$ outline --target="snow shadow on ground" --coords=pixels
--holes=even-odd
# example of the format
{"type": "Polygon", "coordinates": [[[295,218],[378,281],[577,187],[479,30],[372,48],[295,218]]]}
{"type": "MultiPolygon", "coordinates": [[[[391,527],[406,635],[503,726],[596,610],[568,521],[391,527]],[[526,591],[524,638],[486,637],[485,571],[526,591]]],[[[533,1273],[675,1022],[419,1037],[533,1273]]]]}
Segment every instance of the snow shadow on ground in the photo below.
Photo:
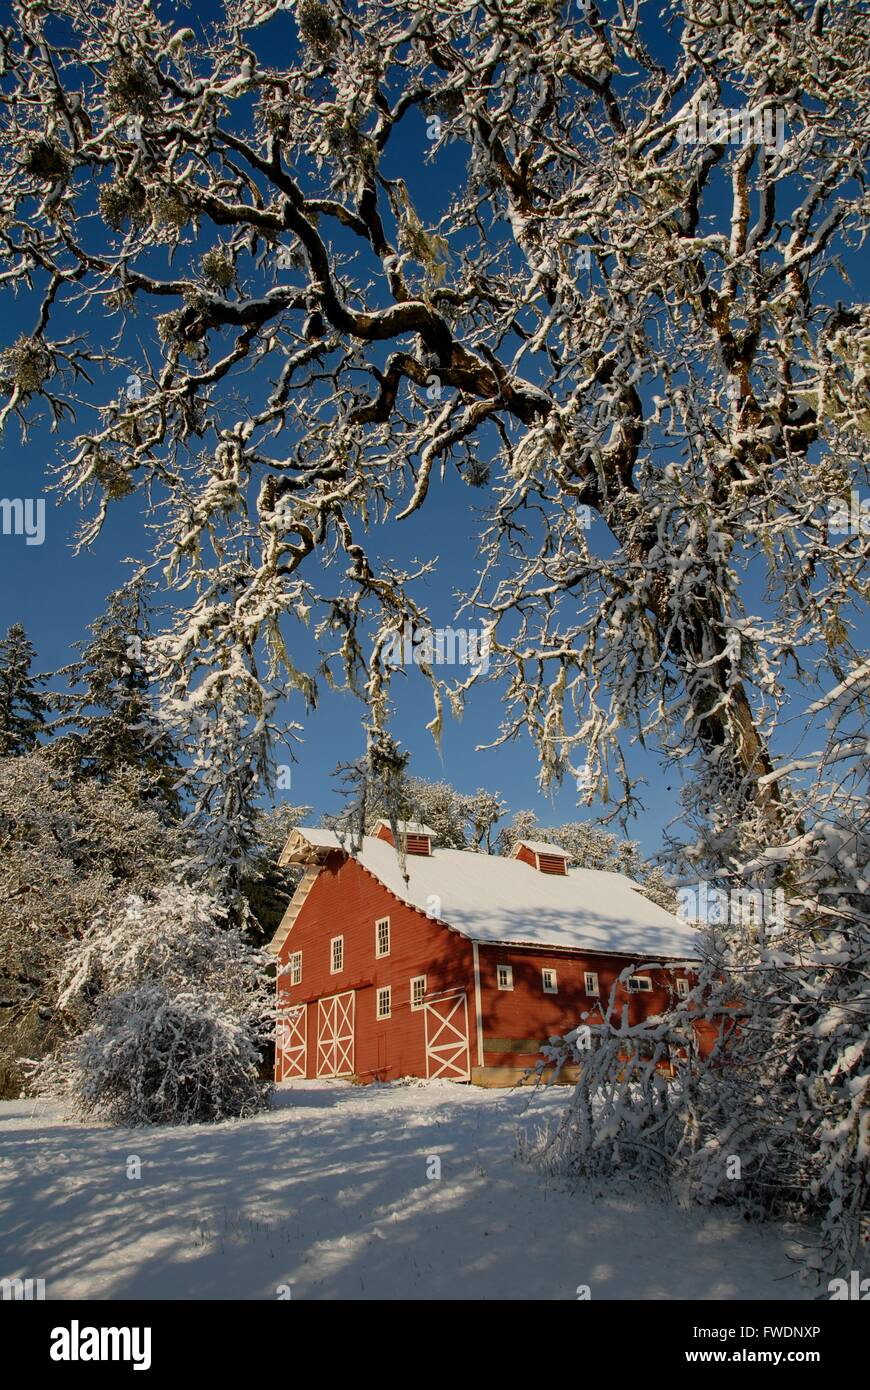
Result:
{"type": "Polygon", "coordinates": [[[129,1131],[67,1123],[51,1104],[17,1101],[0,1104],[0,1276],[44,1277],[50,1298],[291,1298],[572,1299],[587,1285],[593,1299],[762,1299],[807,1297],[789,1278],[785,1232],[753,1227],[729,1215],[678,1211],[651,1200],[565,1188],[548,1182],[516,1157],[517,1123],[533,1128],[560,1110],[569,1093],[490,1092],[446,1083],[360,1087],[339,1083],[307,1083],[279,1090],[270,1113],[227,1125],[129,1131]],[[141,1160],[141,1178],[128,1177],[131,1157],[141,1160]]]}

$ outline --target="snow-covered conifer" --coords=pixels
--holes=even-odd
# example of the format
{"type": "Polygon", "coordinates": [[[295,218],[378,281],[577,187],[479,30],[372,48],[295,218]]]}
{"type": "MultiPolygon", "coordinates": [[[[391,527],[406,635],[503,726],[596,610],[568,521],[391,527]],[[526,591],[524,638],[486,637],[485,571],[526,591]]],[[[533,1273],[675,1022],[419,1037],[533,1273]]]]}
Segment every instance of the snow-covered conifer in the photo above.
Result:
{"type": "Polygon", "coordinates": [[[0,758],[19,755],[34,750],[45,727],[48,701],[38,688],[46,683],[46,677],[32,674],[31,669],[35,653],[22,624],[16,622],[8,630],[5,637],[0,642],[0,758]]]}

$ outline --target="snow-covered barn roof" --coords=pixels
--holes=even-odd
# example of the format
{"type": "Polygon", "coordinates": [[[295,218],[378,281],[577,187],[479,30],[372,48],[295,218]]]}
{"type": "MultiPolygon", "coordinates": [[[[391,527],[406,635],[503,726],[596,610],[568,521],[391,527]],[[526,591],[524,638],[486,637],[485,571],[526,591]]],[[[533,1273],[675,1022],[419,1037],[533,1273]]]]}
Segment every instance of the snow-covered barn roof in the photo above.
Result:
{"type": "MultiPolygon", "coordinates": [[[[548,946],[654,957],[687,958],[698,956],[697,930],[644,897],[630,878],[616,873],[575,868],[563,876],[544,874],[518,859],[436,847],[428,857],[407,856],[404,879],[396,850],[388,841],[366,835],[354,858],[400,900],[432,916],[478,942],[548,946]]],[[[332,830],[299,828],[292,833],[279,862],[283,864],[321,859],[331,849],[351,850],[332,830]]],[[[292,902],[271,947],[278,951],[295,919],[292,902]]]]}

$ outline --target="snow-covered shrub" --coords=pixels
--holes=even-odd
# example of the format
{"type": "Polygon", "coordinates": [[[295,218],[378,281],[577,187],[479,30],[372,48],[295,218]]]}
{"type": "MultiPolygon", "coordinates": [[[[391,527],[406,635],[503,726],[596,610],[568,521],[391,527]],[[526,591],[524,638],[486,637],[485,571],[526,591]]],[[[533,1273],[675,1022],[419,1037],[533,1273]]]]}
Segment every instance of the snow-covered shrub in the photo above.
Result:
{"type": "Polygon", "coordinates": [[[259,1077],[260,1053],[270,1031],[272,1004],[261,953],[250,946],[237,926],[228,924],[226,909],[211,895],[182,883],[159,887],[151,899],[131,894],[118,909],[100,911],[63,971],[60,1004],[78,1024],[71,1039],[38,1069],[37,1092],[71,1098],[78,1112],[123,1124],[201,1122],[245,1115],[264,1107],[269,1089],[259,1077]]]}
{"type": "Polygon", "coordinates": [[[138,776],[133,772],[123,773],[108,786],[97,781],[73,782],[63,775],[41,751],[24,755],[0,759],[0,1096],[17,1097],[23,1081],[20,1058],[36,1059],[52,1048],[58,1037],[59,1017],[55,1006],[57,978],[70,950],[104,903],[157,884],[167,876],[171,859],[180,852],[177,832],[163,823],[155,807],[141,805],[138,776]]]}

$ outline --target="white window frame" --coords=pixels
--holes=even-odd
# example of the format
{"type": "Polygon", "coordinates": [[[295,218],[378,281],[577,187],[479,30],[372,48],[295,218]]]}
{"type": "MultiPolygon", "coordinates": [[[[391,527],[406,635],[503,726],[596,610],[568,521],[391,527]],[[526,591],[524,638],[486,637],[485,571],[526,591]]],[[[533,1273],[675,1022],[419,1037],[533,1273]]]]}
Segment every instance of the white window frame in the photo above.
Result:
{"type": "Polygon", "coordinates": [[[303,956],[302,950],[291,953],[289,961],[290,986],[296,986],[302,983],[303,956]]]}
{"type": "Polygon", "coordinates": [[[689,980],[684,977],[678,977],[676,983],[676,987],[677,997],[681,999],[687,999],[689,994],[690,990],[689,980]]]}
{"type": "Polygon", "coordinates": [[[376,994],[376,1021],[383,1021],[391,1018],[391,986],[377,987],[376,994]],[[386,995],[386,1012],[382,1011],[382,997],[386,995]]]}
{"type": "Polygon", "coordinates": [[[342,973],[344,968],[344,938],[342,934],[331,939],[330,944],[330,974],[334,975],[342,973]],[[339,962],[336,966],[336,947],[338,947],[339,962]]]}
{"type": "Polygon", "coordinates": [[[647,993],[652,992],[653,985],[651,977],[647,975],[635,975],[629,977],[627,984],[628,991],[632,993],[647,993]]]}
{"type": "Polygon", "coordinates": [[[418,1011],[425,1006],[426,982],[426,974],[413,977],[411,977],[409,987],[410,1006],[412,1011],[418,1011]],[[415,985],[422,985],[421,997],[419,1002],[415,1002],[415,985]]]}
{"type": "Polygon", "coordinates": [[[376,920],[375,925],[375,952],[376,958],[382,958],[389,956],[391,948],[391,930],[390,917],[386,916],[376,920]],[[385,949],[381,949],[381,929],[385,927],[386,943],[385,949]]]}
{"type": "Polygon", "coordinates": [[[497,967],[497,985],[499,990],[512,991],[514,987],[513,980],[512,966],[500,964],[497,967]],[[503,972],[505,972],[505,983],[502,982],[503,976],[503,972]]]}
{"type": "Polygon", "coordinates": [[[587,995],[598,997],[600,993],[599,977],[597,972],[587,971],[584,974],[584,991],[587,995]]]}
{"type": "Polygon", "coordinates": [[[552,968],[542,968],[542,988],[544,993],[552,995],[558,994],[558,986],[557,971],[552,968]],[[548,986],[548,976],[553,978],[548,986]]]}

